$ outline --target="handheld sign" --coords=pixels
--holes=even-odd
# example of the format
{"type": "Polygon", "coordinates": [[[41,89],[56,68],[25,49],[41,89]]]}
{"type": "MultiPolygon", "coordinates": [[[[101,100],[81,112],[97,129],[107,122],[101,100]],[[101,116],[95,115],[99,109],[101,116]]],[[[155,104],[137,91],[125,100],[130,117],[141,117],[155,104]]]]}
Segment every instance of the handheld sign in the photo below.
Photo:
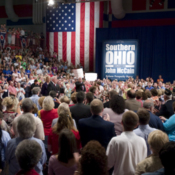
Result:
{"type": "Polygon", "coordinates": [[[85,73],[85,79],[88,81],[93,81],[97,80],[97,73],[85,73]]]}
{"type": "Polygon", "coordinates": [[[83,73],[83,69],[81,68],[79,69],[73,69],[74,76],[77,78],[83,78],[84,77],[83,73]]]}

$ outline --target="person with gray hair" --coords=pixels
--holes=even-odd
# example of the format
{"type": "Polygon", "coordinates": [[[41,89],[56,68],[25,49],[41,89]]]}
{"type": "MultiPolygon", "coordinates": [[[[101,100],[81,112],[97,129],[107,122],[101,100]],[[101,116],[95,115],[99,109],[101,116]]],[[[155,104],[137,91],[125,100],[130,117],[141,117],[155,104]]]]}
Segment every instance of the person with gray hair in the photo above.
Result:
{"type": "Polygon", "coordinates": [[[42,154],[42,150],[40,144],[39,144],[34,140],[30,140],[26,139],[28,140],[23,140],[17,147],[15,153],[17,159],[21,169],[17,174],[18,175],[22,175],[26,173],[31,174],[37,174],[37,173],[34,169],[34,168],[37,164],[41,158],[42,154]]]}
{"type": "MultiPolygon", "coordinates": [[[[33,124],[35,127],[34,137],[39,139],[44,140],[44,131],[43,124],[40,118],[39,117],[35,117],[33,114],[32,113],[34,108],[34,104],[32,100],[28,98],[26,98],[22,101],[21,108],[24,114],[27,113],[29,113],[33,115],[31,116],[33,116],[34,120],[34,123],[33,124]]],[[[13,130],[16,138],[18,135],[17,127],[18,121],[19,116],[17,116],[13,121],[12,126],[13,124],[13,130]]]]}
{"type": "Polygon", "coordinates": [[[56,96],[57,96],[59,91],[60,91],[60,87],[57,83],[57,77],[55,76],[54,75],[51,79],[50,83],[48,85],[48,89],[47,87],[48,91],[48,95],[50,91],[55,91],[56,92],[56,96]]]}
{"type": "Polygon", "coordinates": [[[36,129],[36,125],[34,125],[35,121],[32,114],[30,113],[25,113],[18,117],[17,127],[18,133],[18,137],[13,139],[8,142],[6,152],[7,157],[6,158],[7,163],[8,161],[9,167],[9,175],[13,175],[18,173],[20,169],[20,167],[18,163],[16,158],[15,153],[17,147],[22,141],[27,139],[30,140],[35,140],[40,146],[42,150],[42,154],[41,158],[35,167],[35,171],[36,170],[38,174],[43,175],[42,170],[43,170],[43,166],[46,162],[47,158],[45,149],[44,144],[41,140],[33,137],[34,134],[36,129]]]}
{"type": "Polygon", "coordinates": [[[154,114],[153,115],[154,108],[154,104],[152,100],[150,99],[145,101],[144,100],[143,106],[147,111],[148,109],[148,111],[150,115],[149,125],[150,127],[158,129],[164,131],[164,128],[162,122],[160,118],[154,114]]]}
{"type": "Polygon", "coordinates": [[[38,102],[39,98],[39,96],[41,89],[38,87],[34,87],[32,90],[32,96],[30,98],[36,105],[39,111],[41,108],[38,102]]]}
{"type": "Polygon", "coordinates": [[[172,100],[172,92],[168,89],[165,90],[164,99],[165,103],[161,106],[160,111],[155,114],[158,116],[162,116],[168,119],[174,114],[173,105],[173,103],[175,100],[172,100]]]}

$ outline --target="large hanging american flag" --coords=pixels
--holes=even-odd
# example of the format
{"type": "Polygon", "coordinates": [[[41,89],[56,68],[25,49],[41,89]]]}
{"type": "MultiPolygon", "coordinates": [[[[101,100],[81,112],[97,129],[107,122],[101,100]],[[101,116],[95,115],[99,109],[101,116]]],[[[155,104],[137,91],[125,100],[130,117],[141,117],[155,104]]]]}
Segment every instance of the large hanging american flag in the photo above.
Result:
{"type": "Polygon", "coordinates": [[[95,54],[95,48],[96,28],[103,28],[103,18],[104,2],[85,2],[87,3],[65,4],[59,4],[58,7],[47,7],[46,28],[47,26],[47,48],[49,48],[50,53],[57,52],[59,59],[67,60],[69,64],[72,63],[75,65],[81,64],[84,67],[85,71],[93,71],[95,54]]]}

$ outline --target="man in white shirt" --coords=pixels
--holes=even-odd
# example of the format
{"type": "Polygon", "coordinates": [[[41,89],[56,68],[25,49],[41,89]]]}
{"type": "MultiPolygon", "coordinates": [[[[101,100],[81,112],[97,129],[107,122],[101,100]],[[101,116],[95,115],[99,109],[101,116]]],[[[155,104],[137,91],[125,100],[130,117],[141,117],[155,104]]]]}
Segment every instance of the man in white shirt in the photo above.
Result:
{"type": "Polygon", "coordinates": [[[122,124],[124,128],[124,132],[119,136],[115,137],[113,137],[108,145],[106,153],[108,158],[108,167],[109,169],[113,167],[114,167],[113,175],[134,175],[136,166],[139,162],[145,159],[147,155],[147,149],[146,144],[144,139],[136,135],[133,131],[137,126],[139,122],[139,120],[138,116],[135,112],[131,111],[128,111],[123,114],[122,120],[122,124]]]}
{"type": "Polygon", "coordinates": [[[20,83],[18,83],[17,86],[16,90],[17,92],[17,96],[18,100],[21,100],[25,98],[25,90],[22,88],[20,83]]]}

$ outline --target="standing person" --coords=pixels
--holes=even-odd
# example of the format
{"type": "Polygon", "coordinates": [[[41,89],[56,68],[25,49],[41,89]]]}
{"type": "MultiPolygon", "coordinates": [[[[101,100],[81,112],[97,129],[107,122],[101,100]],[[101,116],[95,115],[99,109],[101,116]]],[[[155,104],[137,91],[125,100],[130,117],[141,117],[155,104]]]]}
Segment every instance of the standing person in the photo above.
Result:
{"type": "Polygon", "coordinates": [[[59,136],[61,131],[66,128],[70,130],[74,135],[74,136],[76,139],[77,146],[76,146],[78,151],[79,149],[80,151],[81,147],[80,136],[78,130],[75,128],[74,123],[72,119],[71,114],[68,107],[68,109],[62,110],[64,109],[58,109],[58,114],[59,118],[52,121],[52,125],[53,123],[53,121],[57,120],[56,124],[52,127],[52,130],[49,135],[48,142],[48,148],[49,152],[53,155],[58,153],[59,148],[57,144],[58,142],[59,136]]]}
{"type": "Polygon", "coordinates": [[[51,77],[51,80],[49,84],[48,85],[48,95],[50,91],[55,91],[58,97],[58,94],[60,90],[60,88],[58,84],[57,83],[57,78],[58,77],[55,76],[51,77]]]}
{"type": "MultiPolygon", "coordinates": [[[[31,99],[27,98],[26,98],[22,101],[21,108],[22,112],[23,110],[23,114],[27,113],[31,113],[35,121],[35,122],[32,124],[36,126],[35,129],[33,137],[37,138],[41,140],[44,140],[44,131],[43,124],[40,118],[36,116],[35,116],[32,114],[34,110],[34,105],[35,105],[32,101],[31,99]]],[[[17,137],[19,135],[17,129],[18,122],[18,118],[21,116],[19,114],[13,121],[12,126],[13,124],[13,129],[15,137],[17,137]]]]}
{"type": "Polygon", "coordinates": [[[85,146],[81,152],[81,158],[79,159],[79,163],[80,165],[76,172],[75,170],[75,172],[74,175],[108,175],[107,161],[107,157],[105,153],[105,150],[99,142],[95,141],[91,141],[89,142],[88,142],[86,146],[85,146]]]}
{"type": "Polygon", "coordinates": [[[132,111],[128,111],[123,114],[122,120],[122,124],[124,128],[124,132],[119,136],[115,137],[113,137],[108,145],[106,153],[108,158],[108,167],[109,169],[113,167],[114,167],[113,174],[114,175],[133,175],[135,172],[136,165],[141,161],[145,159],[147,155],[147,149],[146,144],[144,139],[136,135],[133,131],[138,124],[139,120],[139,119],[136,113],[132,111]]]}
{"type": "MultiPolygon", "coordinates": [[[[166,118],[162,116],[160,117],[163,122],[164,122],[163,125],[165,131],[168,135],[170,141],[175,141],[175,114],[174,114],[168,119],[166,119],[166,118]]],[[[173,109],[175,112],[175,102],[173,102],[173,109]]]]}
{"type": "Polygon", "coordinates": [[[85,99],[85,93],[81,91],[76,94],[77,104],[74,104],[76,105],[70,107],[71,115],[72,113],[72,118],[75,119],[76,123],[76,124],[79,130],[79,125],[78,121],[83,118],[87,118],[91,116],[90,106],[84,105],[83,102],[85,99]]]}
{"type": "Polygon", "coordinates": [[[17,147],[15,153],[17,160],[21,169],[16,175],[39,175],[34,168],[40,160],[42,155],[42,150],[40,144],[39,144],[34,140],[30,140],[26,139],[28,140],[23,140],[17,147]]]}
{"type": "Polygon", "coordinates": [[[59,141],[57,141],[59,149],[58,154],[54,155],[51,156],[49,162],[48,174],[51,175],[73,175],[75,171],[77,168],[77,164],[79,155],[77,152],[76,147],[76,143],[74,134],[68,129],[63,129],[60,134],[59,139],[59,141]]]}
{"type": "Polygon", "coordinates": [[[137,114],[139,118],[139,124],[138,128],[134,130],[134,133],[139,136],[143,138],[143,140],[144,138],[147,145],[147,156],[151,155],[151,150],[148,144],[148,135],[152,132],[156,130],[155,128],[151,128],[149,125],[150,116],[149,112],[145,109],[143,108],[139,108],[139,111],[138,109],[137,114]]]}
{"type": "Polygon", "coordinates": [[[31,86],[31,90],[35,87],[39,87],[38,80],[34,80],[34,82],[31,86]]]}
{"type": "Polygon", "coordinates": [[[167,134],[159,130],[154,130],[156,131],[151,132],[148,137],[148,142],[150,149],[151,147],[152,154],[153,155],[151,155],[142,161],[137,164],[136,169],[135,175],[142,175],[144,173],[149,172],[153,172],[158,170],[162,168],[163,166],[159,157],[159,152],[166,143],[170,141],[169,140],[167,134]]]}
{"type": "Polygon", "coordinates": [[[42,109],[41,108],[39,105],[38,100],[39,100],[40,88],[38,87],[34,87],[32,90],[32,96],[30,98],[33,102],[34,103],[37,105],[38,110],[42,109]]]}
{"type": "Polygon", "coordinates": [[[41,92],[42,95],[44,96],[48,96],[49,94],[48,90],[48,86],[50,82],[50,76],[47,76],[46,78],[46,82],[42,85],[41,92]]]}
{"type": "Polygon", "coordinates": [[[82,144],[83,148],[89,141],[94,140],[99,141],[104,148],[106,149],[108,144],[112,137],[116,136],[114,128],[114,124],[110,122],[103,120],[102,116],[103,108],[103,104],[100,100],[96,99],[95,99],[91,102],[90,107],[92,114],[92,116],[88,118],[84,118],[79,120],[79,130],[82,144]]]}
{"type": "Polygon", "coordinates": [[[17,89],[17,97],[19,101],[20,101],[25,98],[25,92],[24,88],[22,88],[20,83],[18,83],[17,86],[16,91],[17,89]]]}
{"type": "Polygon", "coordinates": [[[71,99],[71,92],[72,92],[70,88],[70,84],[66,84],[66,86],[65,91],[64,91],[66,96],[70,99],[71,99]]]}
{"type": "Polygon", "coordinates": [[[82,83],[82,78],[79,78],[77,82],[75,82],[76,88],[76,92],[82,91],[86,92],[86,88],[83,82],[82,83]]]}
{"type": "Polygon", "coordinates": [[[162,105],[159,112],[156,112],[156,115],[159,116],[163,116],[168,119],[174,114],[173,105],[172,105],[175,100],[172,100],[172,92],[168,89],[165,90],[164,99],[165,103],[162,105]]]}
{"type": "Polygon", "coordinates": [[[126,109],[125,108],[125,102],[123,98],[123,97],[120,96],[116,94],[115,96],[114,94],[110,100],[110,108],[105,108],[103,111],[103,112],[102,116],[107,115],[109,115],[110,119],[110,122],[114,123],[114,126],[116,135],[120,135],[123,131],[123,127],[121,123],[122,122],[122,118],[123,114],[128,110],[126,109]]]}
{"type": "Polygon", "coordinates": [[[42,156],[41,158],[35,167],[35,169],[38,173],[39,175],[43,175],[42,170],[43,170],[43,166],[46,162],[47,158],[45,150],[44,143],[39,139],[33,137],[34,133],[36,129],[36,125],[34,125],[35,121],[33,116],[31,113],[27,113],[25,114],[21,114],[23,115],[19,116],[18,121],[17,128],[19,136],[18,137],[13,139],[8,142],[7,147],[6,153],[7,155],[6,161],[8,162],[9,166],[9,175],[14,175],[19,172],[20,168],[16,158],[15,153],[16,149],[20,142],[27,139],[30,140],[34,140],[39,143],[41,148],[42,148],[42,156]]]}
{"type": "Polygon", "coordinates": [[[49,96],[45,97],[45,98],[43,102],[43,108],[38,115],[41,119],[43,123],[45,136],[45,145],[47,148],[48,138],[48,137],[51,131],[51,126],[53,119],[58,118],[58,116],[57,109],[54,109],[54,103],[53,99],[49,96]]]}
{"type": "MultiPolygon", "coordinates": [[[[1,129],[1,126],[0,128],[0,173],[2,172],[4,174],[3,170],[5,165],[6,155],[5,150],[6,152],[7,146],[7,144],[9,140],[11,140],[9,133],[1,129]]],[[[2,119],[0,122],[0,126],[2,123],[2,119]]]]}

